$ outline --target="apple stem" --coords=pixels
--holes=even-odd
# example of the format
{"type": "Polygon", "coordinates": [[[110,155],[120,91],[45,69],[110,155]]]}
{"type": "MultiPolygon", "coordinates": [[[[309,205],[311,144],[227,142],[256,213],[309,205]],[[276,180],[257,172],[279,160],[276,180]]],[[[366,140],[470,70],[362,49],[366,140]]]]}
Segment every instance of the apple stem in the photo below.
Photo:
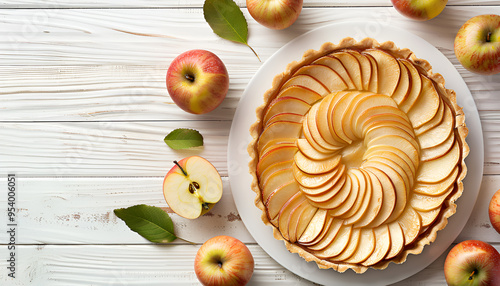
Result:
{"type": "Polygon", "coordinates": [[[487,33],[486,42],[491,42],[491,40],[492,32],[489,32],[487,33]]]}
{"type": "Polygon", "coordinates": [[[259,62],[262,62],[260,58],[256,52],[251,46],[247,44],[247,45],[256,56],[258,58],[259,62]]]}
{"type": "Polygon", "coordinates": [[[473,280],[473,277],[476,271],[477,270],[473,270],[471,274],[468,278],[468,280],[473,280]]]}
{"type": "Polygon", "coordinates": [[[191,74],[186,74],[185,77],[188,81],[193,82],[195,81],[195,77],[191,74]]]}
{"type": "Polygon", "coordinates": [[[179,164],[175,159],[173,162],[173,163],[177,165],[185,176],[189,176],[188,175],[185,171],[179,164]]]}

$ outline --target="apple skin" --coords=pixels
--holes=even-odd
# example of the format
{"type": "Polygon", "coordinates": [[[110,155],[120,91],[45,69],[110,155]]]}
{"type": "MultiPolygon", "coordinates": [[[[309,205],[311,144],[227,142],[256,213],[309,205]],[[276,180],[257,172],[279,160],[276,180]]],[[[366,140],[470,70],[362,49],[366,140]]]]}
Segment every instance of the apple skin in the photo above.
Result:
{"type": "Polygon", "coordinates": [[[500,15],[479,15],[470,19],[459,29],[454,42],[455,55],[462,65],[468,70],[479,74],[490,75],[500,73],[500,15]]]}
{"type": "Polygon", "coordinates": [[[165,176],[163,183],[163,191],[165,199],[171,209],[180,216],[189,219],[194,219],[206,213],[221,199],[223,191],[222,180],[217,170],[209,161],[202,157],[198,156],[190,156],[181,160],[174,165],[165,176]],[[198,188],[189,185],[196,182],[198,188]]]}
{"type": "Polygon", "coordinates": [[[500,285],[500,255],[496,249],[486,242],[475,240],[468,240],[460,243],[453,247],[448,254],[445,261],[444,268],[445,278],[449,286],[476,285],[500,285]]]}
{"type": "Polygon", "coordinates": [[[448,0],[391,0],[395,9],[401,14],[407,17],[415,20],[424,21],[434,18],[442,12],[447,4],[448,0]]]}
{"type": "Polygon", "coordinates": [[[303,0],[246,0],[247,8],[250,14],[257,22],[266,27],[272,29],[281,30],[289,27],[297,20],[302,10],[303,0]]]}
{"type": "Polygon", "coordinates": [[[498,190],[493,196],[491,200],[490,199],[489,210],[489,218],[492,225],[495,230],[499,233],[500,233],[500,190],[498,190]]]}
{"type": "Polygon", "coordinates": [[[194,269],[198,279],[204,286],[241,286],[247,284],[251,278],[254,270],[254,260],[252,255],[248,248],[238,239],[228,236],[223,235],[214,237],[206,241],[199,249],[195,258],[194,269]]]}
{"type": "Polygon", "coordinates": [[[167,90],[174,102],[182,109],[190,113],[197,114],[207,113],[215,109],[224,100],[229,88],[229,78],[227,70],[224,64],[220,58],[212,52],[204,50],[190,50],[179,55],[173,60],[168,69],[166,77],[167,90]]]}

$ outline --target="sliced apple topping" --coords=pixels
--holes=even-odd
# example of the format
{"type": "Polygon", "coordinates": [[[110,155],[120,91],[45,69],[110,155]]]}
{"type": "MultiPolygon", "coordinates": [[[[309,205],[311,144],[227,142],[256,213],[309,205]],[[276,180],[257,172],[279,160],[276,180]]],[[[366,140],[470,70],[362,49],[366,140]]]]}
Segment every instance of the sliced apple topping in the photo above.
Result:
{"type": "Polygon", "coordinates": [[[406,245],[413,243],[419,234],[421,229],[421,219],[417,212],[409,204],[404,211],[398,221],[403,231],[404,239],[406,245]]]}
{"type": "Polygon", "coordinates": [[[269,151],[261,156],[257,165],[257,174],[260,176],[264,170],[275,163],[289,160],[293,159],[294,156],[297,149],[295,146],[279,146],[269,151]]]}
{"type": "Polygon", "coordinates": [[[361,229],[360,240],[357,248],[353,255],[344,261],[347,263],[358,264],[368,259],[375,249],[375,235],[373,229],[364,228],[361,229]]]}
{"type": "Polygon", "coordinates": [[[406,67],[408,69],[411,83],[411,88],[408,94],[405,98],[399,105],[400,109],[404,112],[407,113],[413,105],[417,100],[421,92],[422,88],[422,82],[420,74],[413,64],[406,60],[400,60],[406,67]]]}
{"type": "Polygon", "coordinates": [[[368,91],[369,89],[370,80],[372,75],[372,68],[370,60],[364,55],[363,56],[360,52],[353,50],[348,50],[349,53],[356,57],[360,65],[361,70],[360,75],[361,73],[362,83],[362,87],[360,90],[368,91]]]}
{"type": "Polygon", "coordinates": [[[313,64],[302,67],[294,74],[299,75],[308,75],[314,78],[326,88],[329,92],[345,90],[349,87],[347,85],[343,80],[337,72],[327,66],[314,64],[313,64]]]}
{"type": "Polygon", "coordinates": [[[360,184],[357,176],[353,173],[357,172],[361,172],[359,170],[355,169],[350,169],[348,172],[348,176],[350,177],[351,185],[348,197],[341,205],[333,209],[329,209],[329,214],[336,217],[343,215],[349,211],[355,204],[359,194],[360,184]]]}
{"type": "Polygon", "coordinates": [[[316,253],[317,257],[324,259],[327,259],[331,261],[343,261],[347,259],[352,256],[359,246],[359,243],[361,235],[361,229],[354,229],[353,227],[350,238],[346,247],[339,253],[339,250],[334,247],[329,247],[325,249],[320,253],[316,253]]]}
{"type": "Polygon", "coordinates": [[[392,223],[388,224],[389,229],[390,233],[391,243],[389,251],[386,256],[385,259],[391,259],[395,257],[399,254],[400,254],[403,249],[405,245],[405,240],[403,232],[403,230],[397,221],[392,223]]]}
{"type": "Polygon", "coordinates": [[[311,89],[303,86],[291,86],[287,88],[286,88],[279,93],[276,97],[277,98],[285,97],[290,98],[297,98],[306,102],[310,105],[311,105],[322,98],[322,96],[318,93],[311,89]]]}
{"type": "Polygon", "coordinates": [[[346,84],[349,90],[353,90],[356,88],[348,73],[346,69],[342,63],[338,58],[330,56],[323,56],[313,62],[314,64],[318,64],[330,67],[333,70],[337,72],[337,73],[342,79],[346,84]]]}
{"type": "Polygon", "coordinates": [[[306,198],[304,197],[302,193],[298,192],[300,193],[297,193],[288,200],[282,207],[279,213],[278,218],[278,227],[284,239],[289,240],[289,234],[288,230],[289,225],[290,217],[293,211],[303,203],[306,202],[306,198]]]}
{"type": "Polygon", "coordinates": [[[278,138],[284,139],[285,138],[298,138],[301,133],[302,129],[302,124],[295,122],[281,121],[279,122],[275,122],[267,126],[263,131],[261,135],[257,144],[257,151],[258,149],[260,154],[262,150],[263,152],[263,147],[269,142],[278,138]]]}
{"type": "Polygon", "coordinates": [[[455,126],[455,121],[452,112],[449,107],[445,107],[444,115],[441,123],[437,126],[419,135],[418,134],[418,138],[421,148],[424,149],[430,148],[438,145],[444,142],[449,136],[452,132],[455,126]]]}
{"type": "Polygon", "coordinates": [[[305,101],[301,99],[294,97],[281,97],[274,100],[269,106],[264,116],[263,122],[265,123],[269,121],[270,118],[277,114],[286,113],[294,113],[302,115],[306,114],[309,110],[311,106],[305,101]]]}
{"type": "Polygon", "coordinates": [[[458,142],[455,143],[451,150],[445,155],[435,160],[430,161],[422,163],[421,167],[417,176],[417,181],[421,183],[435,183],[440,181],[446,178],[451,174],[461,157],[461,154],[458,142]]]}
{"type": "Polygon", "coordinates": [[[389,96],[393,94],[398,85],[399,80],[401,72],[399,65],[397,61],[393,56],[386,52],[382,50],[376,49],[371,49],[363,52],[364,54],[368,54],[372,56],[375,60],[377,65],[378,77],[378,88],[377,93],[389,96]]]}
{"type": "Polygon", "coordinates": [[[276,114],[270,118],[262,125],[266,126],[276,122],[281,122],[285,121],[292,122],[301,123],[303,119],[303,115],[295,113],[291,113],[285,112],[287,113],[280,113],[276,114]]]}
{"type": "Polygon", "coordinates": [[[267,200],[268,196],[275,190],[284,184],[294,179],[293,175],[292,168],[286,168],[288,169],[284,169],[276,171],[270,175],[261,188],[262,188],[262,196],[264,201],[267,200]]]}
{"type": "Polygon", "coordinates": [[[397,88],[391,96],[398,105],[399,105],[405,100],[408,98],[411,88],[411,77],[409,76],[409,72],[407,67],[400,61],[398,61],[398,63],[400,67],[401,73],[397,88]]]}
{"type": "Polygon", "coordinates": [[[295,208],[290,217],[288,229],[289,229],[289,240],[291,243],[295,243],[305,230],[308,225],[316,212],[319,210],[312,206],[305,200],[301,205],[295,208]]]}
{"type": "Polygon", "coordinates": [[[439,108],[440,104],[440,99],[438,94],[432,82],[428,77],[422,76],[422,91],[417,100],[410,109],[407,114],[414,128],[420,127],[424,124],[431,120],[436,114],[439,108]]]}
{"type": "Polygon", "coordinates": [[[361,75],[361,67],[359,62],[356,57],[351,54],[347,52],[337,52],[330,55],[340,60],[347,71],[348,74],[350,78],[354,84],[356,90],[363,90],[362,80],[361,75]]]}
{"type": "Polygon", "coordinates": [[[328,89],[317,80],[313,77],[309,75],[301,74],[303,75],[297,75],[291,78],[283,84],[282,90],[292,86],[298,86],[307,88],[322,96],[326,95],[326,94],[330,93],[328,89]]]}
{"type": "Polygon", "coordinates": [[[326,224],[328,216],[328,214],[326,210],[318,209],[305,229],[299,237],[297,241],[297,242],[301,244],[305,244],[310,242],[317,238],[321,233],[326,224]]]}
{"type": "Polygon", "coordinates": [[[320,255],[328,251],[328,255],[334,256],[340,254],[347,246],[350,240],[352,232],[352,226],[341,225],[337,232],[333,235],[326,236],[325,239],[316,245],[308,248],[313,249],[312,253],[316,255],[320,255]]]}
{"type": "Polygon", "coordinates": [[[263,199],[263,203],[264,201],[266,206],[268,217],[271,221],[275,219],[279,213],[283,205],[293,196],[300,191],[297,183],[293,179],[274,190],[263,199]]]}
{"type": "Polygon", "coordinates": [[[308,248],[313,251],[319,251],[324,249],[330,245],[331,245],[334,240],[337,236],[342,237],[340,236],[345,236],[350,235],[350,233],[352,229],[351,227],[347,227],[343,225],[341,220],[334,219],[325,234],[322,236],[320,240],[314,242],[314,244],[309,245],[308,248]]]}
{"type": "Polygon", "coordinates": [[[303,172],[310,174],[320,174],[332,171],[339,166],[340,160],[341,159],[339,155],[329,158],[322,160],[311,160],[302,153],[298,151],[295,155],[294,160],[297,167],[303,172]]]}
{"type": "Polygon", "coordinates": [[[376,244],[373,253],[365,260],[361,264],[365,266],[370,266],[375,264],[381,261],[388,253],[391,246],[391,240],[390,231],[388,225],[382,225],[374,229],[375,240],[376,244]]]}

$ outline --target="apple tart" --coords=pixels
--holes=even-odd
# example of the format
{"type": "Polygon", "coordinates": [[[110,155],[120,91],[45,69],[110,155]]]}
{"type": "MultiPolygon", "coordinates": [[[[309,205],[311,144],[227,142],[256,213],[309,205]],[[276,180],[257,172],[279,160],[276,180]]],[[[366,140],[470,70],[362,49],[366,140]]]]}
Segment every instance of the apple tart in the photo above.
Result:
{"type": "Polygon", "coordinates": [[[320,268],[332,268],[340,272],[350,269],[363,274],[368,268],[385,269],[390,262],[403,263],[409,254],[420,254],[426,245],[434,241],[438,231],[445,227],[448,219],[456,210],[455,202],[463,192],[462,181],[466,174],[465,158],[469,151],[465,139],[467,132],[462,109],[457,105],[455,92],[445,88],[443,76],[432,72],[429,62],[418,58],[408,49],[400,49],[391,42],[380,43],[369,38],[358,42],[347,37],[338,44],[326,43],[317,51],[309,49],[300,61],[290,63],[285,71],[274,78],[272,87],[264,94],[264,104],[257,109],[257,120],[250,129],[253,139],[248,148],[251,157],[250,172],[253,177],[252,189],[257,193],[255,203],[262,211],[262,220],[273,228],[275,238],[283,241],[290,252],[297,253],[307,261],[315,261],[320,268]]]}

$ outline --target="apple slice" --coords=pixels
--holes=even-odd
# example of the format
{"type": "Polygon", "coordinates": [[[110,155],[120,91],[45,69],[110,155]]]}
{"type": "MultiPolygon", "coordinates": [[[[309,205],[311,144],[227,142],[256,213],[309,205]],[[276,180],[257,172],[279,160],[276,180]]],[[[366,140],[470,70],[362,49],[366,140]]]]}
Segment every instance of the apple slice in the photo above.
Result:
{"type": "Polygon", "coordinates": [[[294,244],[302,234],[318,209],[312,206],[305,200],[300,206],[296,207],[294,211],[292,212],[290,216],[288,229],[289,233],[289,241],[294,244]]]}
{"type": "Polygon", "coordinates": [[[417,181],[421,183],[435,183],[440,181],[446,178],[451,174],[461,157],[459,143],[456,141],[454,145],[450,151],[445,155],[435,160],[422,163],[419,172],[417,176],[417,181]]]}
{"type": "Polygon", "coordinates": [[[324,173],[329,172],[338,167],[340,162],[341,156],[337,155],[327,159],[323,160],[311,160],[302,153],[301,152],[297,152],[294,157],[294,161],[297,167],[303,172],[310,174],[320,174],[324,173]]]}
{"type": "Polygon", "coordinates": [[[300,151],[302,153],[307,157],[313,160],[323,160],[328,159],[333,156],[331,155],[333,154],[323,153],[318,151],[311,145],[307,139],[302,138],[298,139],[297,139],[296,143],[298,148],[300,151]]]}
{"type": "Polygon", "coordinates": [[[304,116],[300,114],[285,112],[287,113],[280,113],[276,114],[270,118],[269,119],[269,120],[263,123],[263,126],[267,126],[273,123],[283,121],[293,122],[302,123],[303,118],[304,116]]]}
{"type": "Polygon", "coordinates": [[[406,67],[408,69],[411,83],[411,88],[409,92],[407,97],[398,105],[403,112],[407,113],[413,105],[417,100],[421,92],[422,88],[422,82],[420,74],[416,68],[413,64],[406,60],[400,60],[406,67]]]}
{"type": "Polygon", "coordinates": [[[415,184],[414,189],[413,191],[416,193],[429,196],[439,196],[444,192],[453,184],[454,184],[458,175],[459,170],[459,166],[455,166],[455,167],[450,176],[439,182],[435,183],[428,184],[420,183],[415,184]]]}
{"type": "MultiPolygon", "coordinates": [[[[299,243],[304,246],[308,247],[309,246],[315,245],[324,239],[325,236],[330,232],[330,228],[332,225],[334,221],[335,221],[339,228],[341,224],[341,220],[336,220],[332,217],[328,215],[326,215],[326,219],[324,224],[321,229],[319,234],[310,240],[305,240],[299,239],[299,243]]],[[[307,229],[306,231],[303,235],[304,237],[307,232],[307,229]]],[[[317,211],[319,212],[322,210],[320,209],[317,211]]]]}
{"type": "Polygon", "coordinates": [[[341,147],[345,146],[346,142],[334,132],[332,120],[332,109],[334,108],[338,101],[348,94],[348,92],[335,92],[337,93],[332,93],[326,96],[320,104],[318,110],[316,117],[320,118],[317,125],[319,131],[325,140],[333,146],[337,146],[341,147]]]}
{"type": "Polygon", "coordinates": [[[295,180],[291,180],[283,185],[276,189],[267,196],[267,198],[262,200],[265,204],[267,212],[268,217],[270,221],[275,220],[280,211],[282,206],[293,196],[300,191],[298,185],[295,180]]]}
{"type": "Polygon", "coordinates": [[[345,262],[354,264],[358,264],[368,259],[373,252],[374,252],[376,243],[375,242],[375,235],[373,229],[369,229],[363,228],[361,231],[360,239],[358,247],[354,253],[351,257],[345,260],[345,262]]]}
{"type": "Polygon", "coordinates": [[[322,98],[322,96],[318,93],[306,87],[300,86],[290,86],[280,91],[280,93],[275,97],[278,98],[284,97],[291,98],[296,98],[304,101],[311,105],[322,98]]]}
{"type": "Polygon", "coordinates": [[[418,211],[427,211],[438,208],[438,207],[442,205],[444,201],[448,196],[455,188],[454,184],[448,188],[445,192],[438,196],[429,196],[416,193],[413,193],[411,200],[411,204],[414,209],[418,211]]]}
{"type": "Polygon", "coordinates": [[[345,234],[350,234],[350,232],[351,228],[343,225],[341,220],[335,219],[334,219],[331,224],[326,233],[322,236],[320,240],[314,242],[314,244],[308,245],[308,249],[312,251],[312,252],[316,251],[320,251],[331,245],[334,240],[339,234],[345,236],[345,234]],[[346,230],[347,229],[350,231],[346,232],[346,230]]]}
{"type": "Polygon", "coordinates": [[[368,54],[372,56],[375,60],[377,64],[378,78],[378,89],[377,93],[386,95],[391,96],[394,92],[398,84],[401,73],[399,65],[395,57],[386,52],[382,50],[376,49],[368,49],[363,52],[363,54],[368,54]]]}
{"type": "Polygon", "coordinates": [[[296,147],[296,145],[293,141],[283,140],[283,138],[279,138],[282,140],[272,140],[271,142],[275,143],[273,144],[266,144],[260,152],[259,160],[262,160],[263,156],[269,153],[269,152],[278,148],[289,147],[296,147]]]}
{"type": "Polygon", "coordinates": [[[433,118],[421,126],[417,128],[414,129],[414,131],[417,136],[435,127],[439,124],[440,124],[444,116],[444,112],[446,104],[444,103],[442,99],[438,100],[440,102],[438,110],[433,118]]]}
{"type": "Polygon", "coordinates": [[[338,207],[344,202],[345,202],[351,190],[351,177],[347,176],[344,184],[340,190],[332,197],[326,201],[319,201],[317,200],[321,197],[308,197],[312,205],[322,209],[333,209],[338,207]]]}
{"type": "Polygon", "coordinates": [[[259,140],[257,144],[257,150],[262,151],[264,146],[270,141],[279,138],[298,138],[302,130],[302,124],[295,122],[282,121],[278,122],[275,122],[267,126],[263,131],[260,136],[259,140]]]}
{"type": "MultiPolygon", "coordinates": [[[[367,226],[378,216],[380,211],[385,203],[384,189],[378,178],[374,174],[368,170],[365,170],[365,174],[367,174],[371,183],[372,195],[367,209],[364,216],[354,224],[354,228],[361,228],[367,226]]],[[[386,208],[390,208],[391,210],[394,208],[395,194],[392,201],[392,207],[391,202],[387,202],[386,208]]],[[[386,216],[385,214],[382,215],[386,216]]]]}
{"type": "Polygon", "coordinates": [[[455,134],[452,132],[446,140],[442,143],[436,146],[434,146],[430,148],[422,149],[421,152],[421,160],[425,162],[426,161],[431,161],[439,158],[448,153],[453,146],[455,142],[455,134]]]}
{"type": "Polygon", "coordinates": [[[330,92],[345,90],[349,87],[347,85],[343,80],[337,72],[327,66],[315,64],[310,64],[312,65],[307,65],[300,68],[294,75],[308,75],[314,78],[326,88],[330,92]]]}
{"type": "Polygon", "coordinates": [[[291,214],[294,210],[304,202],[306,202],[306,198],[302,193],[298,192],[293,196],[284,204],[279,213],[278,218],[278,227],[282,236],[285,240],[289,240],[289,222],[291,214]]]}
{"type": "Polygon", "coordinates": [[[404,210],[399,219],[398,222],[400,225],[403,232],[405,242],[405,246],[410,244],[414,242],[417,237],[420,233],[421,225],[421,219],[417,212],[408,204],[405,210],[404,210]]]}
{"type": "Polygon", "coordinates": [[[327,259],[331,261],[342,262],[352,256],[359,246],[359,244],[361,233],[361,229],[357,229],[353,228],[351,234],[349,241],[346,247],[338,254],[339,250],[334,247],[330,247],[326,248],[320,253],[315,254],[317,257],[323,259],[327,259]]]}
{"type": "Polygon", "coordinates": [[[372,73],[372,68],[370,60],[359,52],[354,50],[348,50],[349,53],[356,57],[360,65],[361,71],[361,75],[363,88],[360,90],[363,90],[368,91],[369,89],[370,80],[372,73]]]}
{"type": "Polygon", "coordinates": [[[263,201],[266,201],[269,195],[275,190],[284,184],[294,179],[293,175],[292,168],[286,168],[284,169],[278,170],[269,175],[269,176],[266,181],[262,183],[262,188],[261,186],[263,201]]]}
{"type": "Polygon", "coordinates": [[[417,212],[421,218],[422,222],[422,228],[428,227],[429,226],[435,221],[439,214],[441,210],[441,206],[438,206],[440,207],[431,210],[425,211],[423,211],[417,210],[417,212]]]}
{"type": "Polygon", "coordinates": [[[268,122],[270,118],[277,114],[284,113],[294,113],[302,115],[306,114],[309,110],[311,106],[305,101],[301,99],[294,97],[281,97],[273,100],[269,105],[263,118],[263,122],[268,122]]]}
{"type": "Polygon", "coordinates": [[[287,161],[292,159],[297,151],[297,148],[294,146],[279,146],[267,152],[262,155],[257,165],[256,171],[258,176],[266,169],[270,166],[276,162],[287,161]]]}
{"type": "Polygon", "coordinates": [[[346,213],[353,207],[360,192],[359,190],[360,186],[357,176],[351,173],[354,172],[359,172],[359,170],[355,169],[352,169],[348,170],[348,176],[350,177],[351,185],[350,191],[348,195],[348,198],[338,207],[334,209],[329,209],[329,214],[336,217],[343,215],[346,213]]]}
{"type": "Polygon", "coordinates": [[[399,149],[393,146],[389,146],[377,145],[376,146],[372,146],[366,150],[364,158],[370,158],[371,155],[377,154],[384,157],[389,158],[389,156],[397,156],[405,162],[403,163],[409,167],[413,178],[416,174],[418,166],[418,160],[413,161],[406,153],[399,149]]]}
{"type": "Polygon", "coordinates": [[[344,220],[344,224],[351,225],[356,223],[361,220],[365,216],[369,206],[371,199],[373,190],[369,176],[366,171],[360,168],[361,173],[363,174],[363,178],[358,178],[360,183],[360,191],[362,191],[363,183],[364,181],[364,194],[361,204],[359,208],[355,213],[348,217],[344,218],[345,216],[341,216],[344,220]]]}
{"type": "Polygon", "coordinates": [[[291,78],[284,83],[282,87],[282,90],[292,86],[298,86],[307,88],[322,96],[326,95],[326,94],[330,93],[327,88],[318,81],[318,80],[311,76],[302,74],[303,75],[296,75],[291,78]]]}
{"type": "Polygon", "coordinates": [[[319,58],[312,63],[317,64],[328,66],[338,74],[346,84],[349,90],[353,90],[356,89],[356,88],[349,75],[346,69],[338,58],[332,57],[327,55],[319,58]]]}
{"type": "Polygon", "coordinates": [[[372,254],[364,261],[361,264],[365,266],[370,266],[375,264],[379,262],[384,259],[388,252],[391,246],[391,240],[390,233],[388,225],[382,225],[374,229],[375,240],[376,244],[375,248],[372,254]]]}
{"type": "Polygon", "coordinates": [[[386,260],[389,260],[395,257],[400,254],[403,249],[405,245],[403,230],[397,221],[392,223],[388,224],[388,226],[390,233],[391,242],[389,251],[385,257],[386,260]]]}
{"type": "Polygon", "coordinates": [[[432,82],[429,78],[425,76],[421,76],[422,82],[422,91],[417,100],[410,109],[407,114],[414,128],[417,128],[430,121],[436,114],[439,108],[440,104],[440,98],[432,82]]]}
{"type": "Polygon", "coordinates": [[[328,256],[335,256],[341,253],[347,246],[349,242],[352,232],[352,227],[348,226],[342,225],[337,232],[334,237],[329,236],[324,238],[329,238],[328,243],[318,243],[323,247],[319,249],[313,249],[313,247],[309,247],[312,251],[310,252],[314,255],[322,255],[323,253],[328,251],[328,256]]]}
{"type": "Polygon", "coordinates": [[[221,177],[215,167],[207,160],[199,156],[191,156],[178,161],[180,162],[173,161],[176,165],[169,170],[164,179],[163,184],[163,193],[166,201],[171,209],[177,214],[185,218],[194,219],[202,215],[207,212],[221,199],[223,190],[221,177]]]}
{"type": "Polygon", "coordinates": [[[408,96],[410,92],[411,88],[411,79],[409,75],[409,72],[405,65],[400,61],[398,61],[398,63],[400,67],[401,73],[399,82],[397,87],[392,95],[392,97],[397,104],[400,105],[408,96]]]}
{"type": "Polygon", "coordinates": [[[415,140],[408,136],[404,137],[398,135],[394,135],[388,134],[390,135],[385,135],[375,138],[370,141],[366,143],[368,149],[377,146],[390,146],[398,149],[404,152],[412,161],[414,166],[417,166],[419,158],[418,144],[415,140]]]}
{"type": "Polygon", "coordinates": [[[355,86],[355,89],[359,90],[363,90],[362,80],[361,75],[361,67],[359,62],[356,57],[351,54],[347,52],[336,52],[329,55],[340,60],[347,71],[351,79],[355,86]]]}
{"type": "Polygon", "coordinates": [[[321,174],[313,174],[313,175],[302,172],[301,172],[299,168],[295,165],[293,169],[293,174],[295,178],[300,185],[305,187],[308,188],[316,188],[320,187],[324,185],[336,177],[338,172],[329,172],[321,174]]]}
{"type": "MultiPolygon", "coordinates": [[[[322,134],[319,129],[320,124],[325,124],[322,117],[318,117],[318,111],[321,104],[315,104],[311,109],[309,113],[303,123],[303,128],[305,133],[306,127],[310,133],[312,137],[318,144],[322,149],[329,151],[336,151],[342,148],[337,144],[331,144],[324,139],[322,134]]],[[[327,137],[329,136],[324,136],[327,137]]]]}
{"type": "Polygon", "coordinates": [[[352,181],[358,184],[358,194],[355,202],[353,206],[345,213],[341,215],[338,215],[339,218],[346,219],[351,217],[355,214],[359,212],[358,211],[361,207],[363,202],[365,199],[366,187],[366,183],[364,175],[365,174],[358,169],[352,168],[350,172],[352,176],[352,181]]]}
{"type": "Polygon", "coordinates": [[[341,165],[338,169],[335,170],[335,176],[325,184],[319,187],[315,188],[308,188],[300,185],[300,189],[311,201],[315,200],[320,202],[325,201],[334,196],[337,192],[341,190],[341,189],[345,183],[346,178],[345,173],[345,166],[341,165]]]}
{"type": "MultiPolygon", "coordinates": [[[[353,113],[354,106],[352,105],[353,99],[357,97],[361,93],[357,92],[351,92],[344,96],[343,96],[331,110],[331,117],[333,120],[333,124],[334,132],[341,138],[350,144],[359,138],[354,133],[350,125],[351,125],[350,117],[353,113]]],[[[358,101],[355,102],[358,103],[358,101]]]]}
{"type": "Polygon", "coordinates": [[[438,145],[444,142],[449,136],[455,126],[455,120],[453,116],[452,112],[448,106],[445,107],[444,116],[442,122],[437,126],[419,135],[418,138],[421,148],[424,149],[430,148],[438,145]]]}
{"type": "Polygon", "coordinates": [[[305,244],[309,243],[318,237],[321,233],[327,223],[328,214],[326,210],[318,209],[311,220],[308,224],[306,228],[296,241],[300,244],[305,244]]]}
{"type": "MultiPolygon", "coordinates": [[[[383,198],[380,210],[377,215],[368,226],[369,227],[374,228],[379,226],[386,222],[393,212],[396,205],[396,199],[397,201],[396,192],[394,186],[388,175],[381,171],[377,169],[372,168],[365,171],[369,174],[373,174],[379,182],[382,188],[383,198]]],[[[372,177],[372,181],[376,180],[372,177]]]]}
{"type": "Polygon", "coordinates": [[[370,91],[374,93],[378,93],[378,92],[379,86],[378,88],[379,83],[378,76],[379,78],[378,71],[378,66],[376,61],[374,57],[369,54],[365,54],[361,54],[366,57],[369,61],[371,65],[371,72],[370,81],[368,87],[368,91],[370,91]]]}
{"type": "Polygon", "coordinates": [[[274,173],[281,170],[287,169],[291,169],[293,161],[294,160],[288,160],[286,161],[282,161],[274,163],[267,168],[260,174],[259,179],[259,184],[261,188],[266,184],[270,176],[274,173]]]}

